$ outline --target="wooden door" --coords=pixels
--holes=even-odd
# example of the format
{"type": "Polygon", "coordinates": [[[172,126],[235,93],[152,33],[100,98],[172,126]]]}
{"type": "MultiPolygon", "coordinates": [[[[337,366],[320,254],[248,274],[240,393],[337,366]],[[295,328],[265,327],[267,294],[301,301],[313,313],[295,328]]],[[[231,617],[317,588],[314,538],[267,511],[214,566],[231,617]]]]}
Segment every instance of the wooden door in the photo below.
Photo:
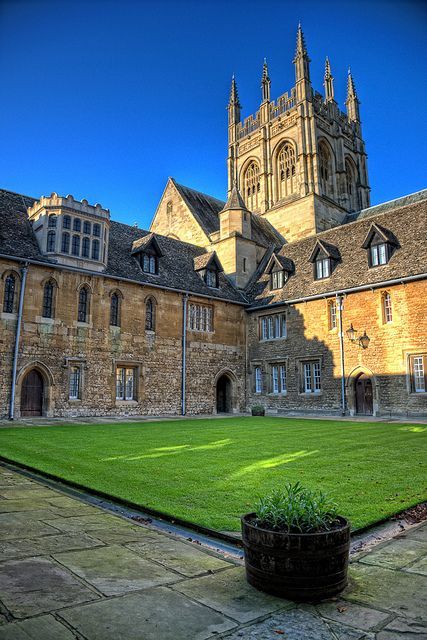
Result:
{"type": "Polygon", "coordinates": [[[363,415],[373,415],[373,393],[372,380],[365,374],[361,374],[356,380],[356,387],[355,391],[356,395],[356,413],[363,415]]]}
{"type": "Polygon", "coordinates": [[[24,378],[21,389],[21,416],[41,416],[43,407],[43,378],[37,370],[33,369],[24,378]]]}
{"type": "Polygon", "coordinates": [[[221,376],[217,383],[217,413],[229,413],[231,409],[231,401],[230,392],[231,384],[229,380],[226,376],[221,376]]]}

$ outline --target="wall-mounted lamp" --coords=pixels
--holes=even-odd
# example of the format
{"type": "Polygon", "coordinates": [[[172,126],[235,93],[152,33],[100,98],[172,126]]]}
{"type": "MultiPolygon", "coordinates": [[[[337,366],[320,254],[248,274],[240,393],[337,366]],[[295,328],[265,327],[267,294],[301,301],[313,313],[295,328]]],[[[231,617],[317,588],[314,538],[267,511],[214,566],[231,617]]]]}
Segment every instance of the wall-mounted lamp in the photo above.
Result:
{"type": "Polygon", "coordinates": [[[364,349],[366,349],[369,345],[370,339],[365,330],[363,335],[357,338],[356,335],[357,331],[354,328],[352,324],[351,324],[349,328],[346,332],[348,339],[352,342],[356,342],[364,349]]]}

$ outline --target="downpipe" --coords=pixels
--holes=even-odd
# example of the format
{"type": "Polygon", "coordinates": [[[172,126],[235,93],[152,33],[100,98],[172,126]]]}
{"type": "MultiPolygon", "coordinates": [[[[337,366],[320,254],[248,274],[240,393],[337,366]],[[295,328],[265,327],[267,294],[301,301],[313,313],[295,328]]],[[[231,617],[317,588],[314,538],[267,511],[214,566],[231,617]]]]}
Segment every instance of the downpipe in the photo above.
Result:
{"type": "Polygon", "coordinates": [[[16,328],[14,349],[12,371],[12,378],[11,393],[9,415],[9,420],[14,420],[14,413],[16,389],[16,376],[18,359],[21,328],[25,290],[28,268],[28,263],[25,263],[21,269],[21,280],[19,301],[18,314],[16,328]]]}
{"type": "Polygon", "coordinates": [[[187,335],[187,320],[188,298],[188,294],[183,294],[183,315],[182,338],[182,377],[181,400],[181,415],[184,416],[186,415],[186,359],[187,335]]]}

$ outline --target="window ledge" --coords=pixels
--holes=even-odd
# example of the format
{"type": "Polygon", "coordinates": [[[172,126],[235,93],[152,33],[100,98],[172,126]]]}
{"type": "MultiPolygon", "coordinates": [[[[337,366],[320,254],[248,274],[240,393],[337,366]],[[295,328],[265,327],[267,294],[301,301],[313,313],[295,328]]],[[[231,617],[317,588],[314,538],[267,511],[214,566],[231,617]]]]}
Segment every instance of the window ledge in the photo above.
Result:
{"type": "Polygon", "coordinates": [[[262,338],[261,337],[260,342],[266,343],[264,342],[273,342],[282,340],[286,340],[287,338],[287,336],[281,336],[283,337],[271,338],[262,338]]]}
{"type": "Polygon", "coordinates": [[[287,395],[287,391],[281,392],[271,392],[267,394],[269,396],[267,397],[279,398],[287,395]]]}
{"type": "Polygon", "coordinates": [[[1,316],[0,314],[1,319],[8,320],[14,320],[17,318],[17,314],[15,313],[13,313],[1,312],[1,316]]]}
{"type": "Polygon", "coordinates": [[[80,398],[68,398],[68,402],[71,404],[75,404],[77,405],[82,403],[82,399],[80,398]]]}
{"type": "Polygon", "coordinates": [[[115,403],[117,407],[118,406],[136,406],[138,405],[138,401],[136,400],[122,400],[116,399],[115,403]]]}
{"type": "Polygon", "coordinates": [[[301,392],[298,394],[300,397],[313,398],[317,398],[322,396],[324,394],[321,392],[301,392]]]}
{"type": "Polygon", "coordinates": [[[417,392],[411,391],[409,395],[412,397],[427,397],[427,391],[419,392],[417,392]]]}

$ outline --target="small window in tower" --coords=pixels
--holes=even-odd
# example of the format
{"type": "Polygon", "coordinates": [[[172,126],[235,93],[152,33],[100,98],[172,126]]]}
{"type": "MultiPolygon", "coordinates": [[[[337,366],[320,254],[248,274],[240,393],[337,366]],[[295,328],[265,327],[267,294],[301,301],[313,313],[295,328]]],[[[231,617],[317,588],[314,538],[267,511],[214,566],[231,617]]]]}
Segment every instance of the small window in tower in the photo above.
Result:
{"type": "Polygon", "coordinates": [[[48,223],[48,227],[51,228],[56,228],[57,224],[57,216],[54,214],[53,214],[49,216],[48,223]]]}
{"type": "Polygon", "coordinates": [[[84,237],[82,241],[82,254],[81,252],[82,257],[84,257],[89,258],[90,254],[90,240],[88,237],[84,237]]]}
{"type": "Polygon", "coordinates": [[[72,255],[75,256],[79,256],[80,252],[80,236],[76,235],[73,235],[72,240],[72,255]]]}
{"type": "Polygon", "coordinates": [[[62,228],[70,230],[71,228],[71,218],[69,215],[65,215],[63,218],[62,224],[62,228]]]}
{"type": "Polygon", "coordinates": [[[77,232],[80,232],[81,230],[81,220],[78,218],[74,218],[73,223],[73,230],[77,232]]]}
{"type": "Polygon", "coordinates": [[[88,221],[84,221],[83,224],[83,233],[89,235],[91,234],[91,223],[88,221]]]}
{"type": "Polygon", "coordinates": [[[92,243],[92,259],[95,260],[99,260],[100,250],[99,240],[94,239],[92,243]]]}
{"type": "Polygon", "coordinates": [[[93,226],[93,235],[96,237],[100,237],[101,233],[101,228],[99,224],[97,223],[96,222],[93,226]]]}
{"type": "Polygon", "coordinates": [[[56,237],[56,232],[52,230],[48,232],[47,237],[47,244],[46,248],[47,252],[53,252],[55,251],[56,237]]]}
{"type": "Polygon", "coordinates": [[[70,249],[70,234],[66,232],[64,232],[63,234],[62,232],[61,248],[61,252],[64,253],[68,254],[70,249]]]}

